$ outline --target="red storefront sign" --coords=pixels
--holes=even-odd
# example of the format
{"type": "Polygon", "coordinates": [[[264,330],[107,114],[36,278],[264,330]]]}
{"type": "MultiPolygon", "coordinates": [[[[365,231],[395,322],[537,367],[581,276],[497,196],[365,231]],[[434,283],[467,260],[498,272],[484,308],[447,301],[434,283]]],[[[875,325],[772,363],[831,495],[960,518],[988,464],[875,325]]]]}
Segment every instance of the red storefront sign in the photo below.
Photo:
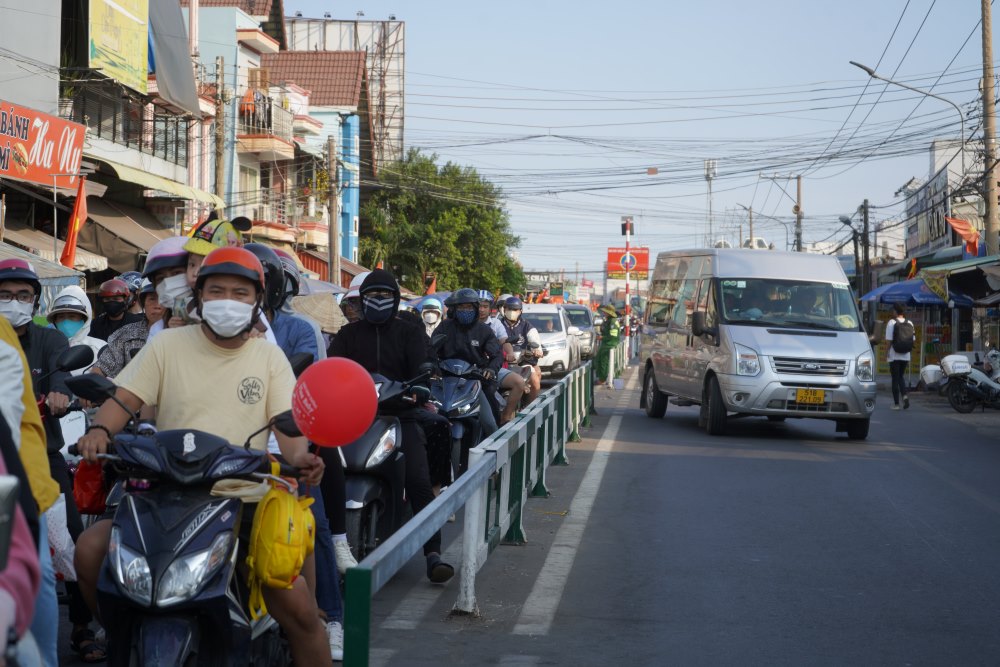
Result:
{"type": "Polygon", "coordinates": [[[76,187],[82,156],[82,151],[86,128],[82,125],[24,107],[0,100],[0,177],[9,178],[51,187],[72,188],[76,187]],[[53,174],[74,174],[74,176],[58,176],[53,180],[53,174]]]}

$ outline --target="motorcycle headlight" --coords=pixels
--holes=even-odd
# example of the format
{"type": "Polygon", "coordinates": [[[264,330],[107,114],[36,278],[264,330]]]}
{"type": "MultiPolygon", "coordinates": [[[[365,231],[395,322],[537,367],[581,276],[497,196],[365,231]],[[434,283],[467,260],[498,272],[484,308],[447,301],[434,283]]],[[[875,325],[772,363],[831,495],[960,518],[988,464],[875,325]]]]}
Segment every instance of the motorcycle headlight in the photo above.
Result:
{"type": "Polygon", "coordinates": [[[449,416],[464,416],[468,414],[473,410],[473,404],[470,400],[459,404],[452,407],[451,411],[449,412],[449,416]]]}
{"type": "Polygon", "coordinates": [[[752,376],[759,374],[760,370],[760,361],[757,352],[751,348],[736,343],[737,365],[737,375],[752,376]]]}
{"type": "Polygon", "coordinates": [[[209,548],[178,559],[171,563],[157,586],[156,606],[164,607],[190,599],[215,575],[228,559],[233,542],[232,532],[227,531],[217,535],[209,548]]]}
{"type": "Polygon", "coordinates": [[[368,458],[365,465],[366,468],[373,468],[379,465],[395,450],[398,439],[397,432],[397,428],[393,426],[381,436],[378,444],[368,458]]]}
{"type": "Polygon", "coordinates": [[[109,546],[108,556],[117,582],[124,592],[136,602],[144,606],[149,606],[152,598],[152,576],[146,559],[121,543],[121,530],[115,526],[112,530],[109,546]]]}
{"type": "Polygon", "coordinates": [[[857,357],[856,362],[856,375],[859,380],[863,382],[870,382],[874,381],[874,357],[872,351],[866,351],[857,357]]]}

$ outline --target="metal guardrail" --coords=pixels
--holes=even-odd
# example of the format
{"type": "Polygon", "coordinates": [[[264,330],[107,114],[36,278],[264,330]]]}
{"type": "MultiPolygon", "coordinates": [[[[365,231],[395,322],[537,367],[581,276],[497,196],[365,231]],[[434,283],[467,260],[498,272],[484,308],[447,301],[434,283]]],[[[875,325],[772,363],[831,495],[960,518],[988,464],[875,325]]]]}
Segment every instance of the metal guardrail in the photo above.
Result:
{"type": "MultiPolygon", "coordinates": [[[[568,464],[565,442],[580,440],[579,428],[588,426],[593,403],[592,363],[588,361],[541,395],[526,410],[470,451],[468,470],[431,503],[357,565],[347,570],[345,602],[345,667],[368,666],[372,598],[412,557],[433,534],[442,527],[449,517],[464,506],[463,555],[459,570],[459,596],[452,613],[476,614],[477,610],[475,595],[475,576],[490,554],[500,543],[521,544],[527,540],[522,521],[527,496],[548,496],[545,481],[546,469],[552,464],[568,464]]],[[[621,348],[619,355],[624,362],[624,352],[621,348]]]]}

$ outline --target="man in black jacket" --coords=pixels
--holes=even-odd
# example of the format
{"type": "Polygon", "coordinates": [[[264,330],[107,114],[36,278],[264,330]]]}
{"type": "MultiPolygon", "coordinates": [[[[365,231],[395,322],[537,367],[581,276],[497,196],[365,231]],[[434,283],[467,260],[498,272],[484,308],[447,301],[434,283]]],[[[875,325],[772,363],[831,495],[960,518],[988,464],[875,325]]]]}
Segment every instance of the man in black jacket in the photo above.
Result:
{"type": "MultiPolygon", "coordinates": [[[[363,282],[360,289],[362,319],[343,326],[334,338],[328,351],[328,356],[349,358],[363,366],[368,372],[380,374],[391,380],[407,381],[416,377],[425,369],[428,362],[427,338],[422,323],[397,317],[400,300],[400,290],[394,277],[387,271],[376,268],[363,282]]],[[[429,476],[425,434],[415,416],[404,415],[400,415],[402,445],[406,466],[406,492],[416,514],[432,501],[434,497],[429,476]]],[[[454,568],[440,559],[441,535],[438,530],[423,547],[427,563],[427,576],[434,583],[444,583],[454,575],[454,568]]]]}

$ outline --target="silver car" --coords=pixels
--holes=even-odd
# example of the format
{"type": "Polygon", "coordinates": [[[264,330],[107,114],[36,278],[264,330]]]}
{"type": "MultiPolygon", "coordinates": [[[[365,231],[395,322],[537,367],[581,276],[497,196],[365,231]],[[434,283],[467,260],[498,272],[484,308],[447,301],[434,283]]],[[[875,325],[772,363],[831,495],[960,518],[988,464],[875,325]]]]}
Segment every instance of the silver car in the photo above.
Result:
{"type": "Polygon", "coordinates": [[[566,304],[562,306],[569,319],[571,325],[579,329],[580,356],[582,360],[591,359],[595,355],[598,331],[595,324],[593,312],[587,306],[576,304],[566,304]]]}

